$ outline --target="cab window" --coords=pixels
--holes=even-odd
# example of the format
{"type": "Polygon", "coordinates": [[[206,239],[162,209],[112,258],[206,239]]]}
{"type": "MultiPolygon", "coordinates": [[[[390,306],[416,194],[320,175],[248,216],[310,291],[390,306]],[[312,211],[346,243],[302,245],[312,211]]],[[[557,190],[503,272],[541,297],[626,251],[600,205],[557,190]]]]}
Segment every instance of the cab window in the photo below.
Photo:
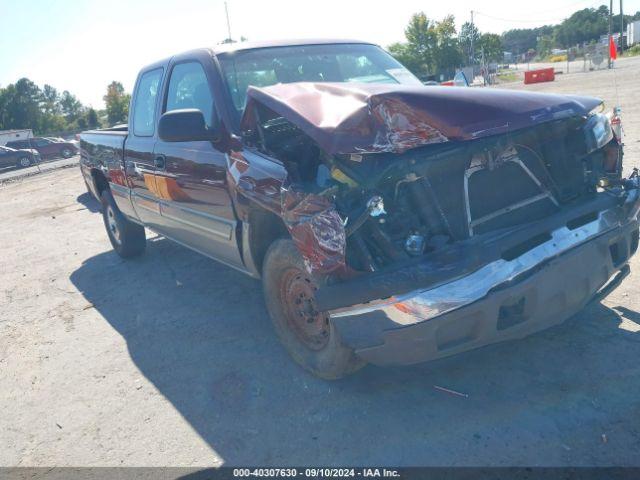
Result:
{"type": "Polygon", "coordinates": [[[181,109],[199,109],[203,114],[207,124],[210,128],[213,123],[213,99],[204,69],[199,62],[188,62],[175,65],[171,73],[167,94],[166,105],[165,112],[181,109]]]}
{"type": "Polygon", "coordinates": [[[162,69],[156,69],[147,72],[142,75],[137,86],[133,115],[133,132],[135,136],[153,136],[155,130],[155,126],[154,122],[155,116],[156,101],[158,90],[162,75],[162,69]]]}

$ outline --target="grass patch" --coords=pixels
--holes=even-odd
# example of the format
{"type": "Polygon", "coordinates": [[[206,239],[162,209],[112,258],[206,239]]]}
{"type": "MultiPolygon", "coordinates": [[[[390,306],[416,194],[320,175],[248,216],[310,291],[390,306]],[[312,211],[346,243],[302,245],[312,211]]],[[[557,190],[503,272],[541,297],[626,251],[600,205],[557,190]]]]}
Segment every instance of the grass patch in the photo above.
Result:
{"type": "Polygon", "coordinates": [[[498,73],[497,75],[497,79],[498,79],[500,83],[505,83],[514,82],[519,80],[518,74],[515,72],[506,72],[504,73],[498,73]]]}
{"type": "Polygon", "coordinates": [[[638,44],[623,52],[625,53],[623,55],[624,57],[631,56],[636,56],[640,55],[640,44],[638,44]]]}

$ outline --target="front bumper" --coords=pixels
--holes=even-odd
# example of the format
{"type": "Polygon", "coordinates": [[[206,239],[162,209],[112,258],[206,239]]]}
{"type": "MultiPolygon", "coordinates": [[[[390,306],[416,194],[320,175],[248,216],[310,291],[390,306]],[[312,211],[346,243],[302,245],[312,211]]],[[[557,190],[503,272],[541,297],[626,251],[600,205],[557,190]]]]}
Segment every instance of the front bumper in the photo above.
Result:
{"type": "Polygon", "coordinates": [[[330,315],[344,342],[366,361],[381,365],[411,364],[440,358],[501,341],[520,338],[562,322],[582,309],[614,275],[628,269],[627,261],[638,247],[638,190],[629,193],[624,204],[601,212],[595,220],[576,228],[565,226],[552,232],[549,240],[508,261],[503,259],[495,261],[466,276],[433,288],[367,304],[331,311],[330,315]]]}

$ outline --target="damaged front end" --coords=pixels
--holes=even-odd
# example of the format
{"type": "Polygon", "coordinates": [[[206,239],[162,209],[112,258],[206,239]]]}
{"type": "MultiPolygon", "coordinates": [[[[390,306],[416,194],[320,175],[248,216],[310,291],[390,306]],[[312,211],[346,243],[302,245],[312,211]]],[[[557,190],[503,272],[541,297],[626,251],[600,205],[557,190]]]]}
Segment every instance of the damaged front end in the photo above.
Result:
{"type": "Polygon", "coordinates": [[[317,293],[318,308],[329,312],[344,341],[361,356],[375,363],[411,363],[454,353],[504,339],[522,336],[565,318],[584,305],[617,272],[623,269],[638,245],[638,176],[622,180],[622,146],[605,115],[592,112],[601,102],[592,98],[466,89],[415,88],[402,86],[315,84],[291,84],[251,90],[242,123],[246,153],[233,158],[231,172],[238,193],[257,202],[281,218],[310,270],[330,279],[317,293]],[[239,170],[252,151],[282,164],[287,174],[262,186],[239,170]]]}

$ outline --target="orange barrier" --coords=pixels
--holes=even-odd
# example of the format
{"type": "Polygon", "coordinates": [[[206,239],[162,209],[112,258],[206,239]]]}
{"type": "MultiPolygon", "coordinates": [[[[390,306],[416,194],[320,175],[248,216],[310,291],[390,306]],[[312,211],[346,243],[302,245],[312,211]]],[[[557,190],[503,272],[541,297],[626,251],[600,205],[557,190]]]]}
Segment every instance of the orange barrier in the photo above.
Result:
{"type": "Polygon", "coordinates": [[[527,84],[545,82],[554,81],[555,77],[554,68],[546,68],[542,69],[527,71],[524,74],[524,84],[527,84]]]}

